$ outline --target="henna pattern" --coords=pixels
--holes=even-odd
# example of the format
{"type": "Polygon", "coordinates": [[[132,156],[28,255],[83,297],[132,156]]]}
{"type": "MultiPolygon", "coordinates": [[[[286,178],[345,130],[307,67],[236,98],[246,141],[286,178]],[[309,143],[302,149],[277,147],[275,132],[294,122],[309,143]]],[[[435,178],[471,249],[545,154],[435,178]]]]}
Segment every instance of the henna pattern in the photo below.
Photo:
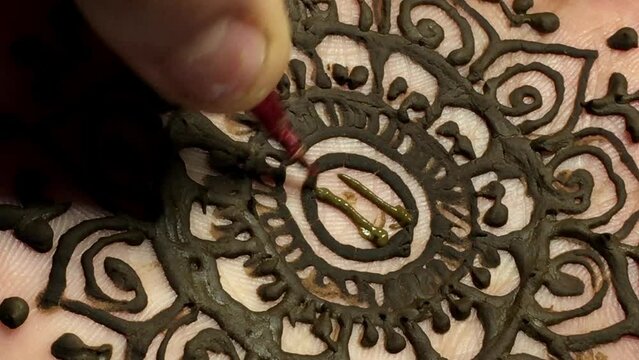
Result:
{"type": "MultiPolygon", "coordinates": [[[[214,319],[221,328],[203,330],[186,344],[184,359],[198,359],[209,351],[239,359],[238,348],[247,353],[245,359],[299,359],[281,348],[284,319],[311,326],[312,334],[326,345],[326,350],[307,359],[347,359],[355,327],[363,329],[359,344],[369,348],[381,342],[390,354],[412,347],[418,359],[440,359],[423,326],[431,326],[435,333],[447,334],[453,320],[464,321],[475,311],[484,330],[483,345],[476,359],[537,359],[533,356],[510,354],[519,331],[543,343],[551,355],[561,360],[627,336],[639,336],[639,302],[628,277],[628,263],[639,261],[639,247],[624,242],[639,219],[639,211],[632,214],[616,232],[599,232],[626,204],[626,186],[615,167],[623,166],[639,180],[639,169],[623,144],[614,134],[600,127],[576,127],[585,109],[596,116],[623,115],[634,142],[637,138],[636,94],[628,94],[626,79],[618,73],[612,76],[607,96],[585,102],[585,89],[597,52],[562,45],[502,39],[486,19],[464,0],[402,0],[394,31],[390,0],[378,0],[376,10],[359,0],[360,16],[357,26],[339,22],[335,0],[288,0],[295,47],[310,59],[310,64],[294,59],[278,86],[296,128],[303,136],[310,155],[317,144],[344,141],[379,152],[378,161],[358,153],[338,152],[315,155],[318,173],[305,177],[298,200],[304,213],[291,213],[286,182],[297,170],[282,150],[272,145],[248,114],[238,114],[232,119],[256,131],[246,142],[233,140],[202,115],[175,111],[167,117],[167,131],[176,150],[195,147],[208,152],[208,162],[219,174],[207,176],[202,185],[189,178],[181,160],[174,155],[162,192],[163,212],[156,222],[119,216],[83,221],[62,235],[55,251],[49,281],[38,305],[44,308],[58,307],[87,317],[126,337],[126,359],[142,359],[156,335],[165,333],[156,358],[164,359],[168,344],[178,329],[194,322],[202,314],[214,319]],[[402,203],[393,205],[405,212],[401,226],[395,227],[383,246],[364,248],[342,243],[322,221],[318,210],[317,177],[345,169],[371,174],[390,187],[402,203]],[[104,265],[110,279],[118,288],[135,294],[131,300],[115,299],[105,294],[95,281],[93,259],[102,249],[116,242],[135,247],[149,241],[177,297],[172,305],[145,321],[134,322],[118,317],[117,312],[140,313],[147,305],[147,294],[134,270],[122,260],[107,258],[104,265]],[[255,277],[269,279],[256,290],[260,298],[273,304],[267,311],[253,312],[232,297],[221,285],[218,261],[246,257],[245,268],[255,277]],[[562,171],[562,163],[586,154],[601,163],[615,189],[617,202],[599,216],[582,216],[589,208],[595,180],[588,170],[562,171]],[[568,337],[551,331],[552,326],[597,311],[609,291],[615,291],[626,318],[606,328],[568,337]],[[385,64],[393,53],[407,57],[437,79],[438,93],[430,98],[410,88],[404,78],[391,79],[389,89],[384,88],[385,64]],[[324,63],[316,48],[329,36],[345,36],[368,49],[371,69],[324,63]],[[498,231],[510,221],[502,181],[521,180],[534,204],[530,220],[520,228],[506,233],[498,231]],[[92,235],[109,230],[82,253],[82,267],[90,304],[65,298],[66,272],[72,253],[92,235]],[[429,18],[413,23],[412,9],[423,5],[436,7],[445,13],[461,31],[461,46],[446,54],[437,52],[446,35],[441,26],[429,18]],[[490,131],[487,150],[480,152],[445,111],[457,107],[476,114],[490,131]],[[556,100],[546,108],[541,90],[527,84],[509,93],[509,104],[500,103],[498,90],[516,75],[539,72],[555,84],[556,100]],[[191,206],[212,207],[228,222],[216,226],[216,241],[202,240],[189,231],[191,206]],[[513,256],[521,279],[517,287],[502,296],[490,295],[491,269],[500,266],[503,252],[513,256]],[[579,296],[591,285],[594,295],[583,307],[558,312],[540,305],[534,296],[544,287],[556,297],[579,296]],[[542,61],[547,54],[581,62],[573,98],[568,98],[564,76],[542,61]],[[561,269],[568,264],[582,265],[598,283],[586,284],[561,269]],[[515,54],[524,55],[525,63],[514,63],[495,76],[489,70],[497,61],[515,54]],[[581,246],[554,257],[549,254],[552,243],[567,238],[581,246]],[[620,164],[586,139],[601,138],[619,153],[620,164]],[[321,246],[353,267],[344,269],[317,254],[321,246]],[[490,44],[479,54],[475,45],[476,31],[486,32],[490,44]],[[390,262],[396,266],[384,274],[358,265],[390,262]],[[492,172],[497,179],[478,189],[472,179],[492,172]],[[317,241],[313,242],[300,230],[304,220],[317,241]],[[479,198],[493,202],[488,211],[481,215],[479,198]],[[370,82],[370,94],[356,91],[370,82]],[[316,111],[319,104],[326,109],[325,119],[316,111]],[[446,149],[442,138],[454,142],[446,149]],[[264,198],[276,205],[263,207],[264,198]],[[306,278],[299,274],[312,267],[306,278]],[[424,193],[424,204],[415,198],[424,193]],[[386,100],[400,103],[393,108],[386,100]],[[375,295],[383,291],[383,302],[375,295]]],[[[528,25],[542,33],[556,31],[560,20],[550,13],[528,14],[532,0],[515,0],[510,9],[504,1],[496,1],[514,26],[528,25]]],[[[110,347],[89,348],[67,334],[53,345],[56,353],[110,354],[110,347]]],[[[15,223],[9,213],[27,211],[4,204],[1,223],[15,223]]]]}
{"type": "Polygon", "coordinates": [[[607,43],[610,48],[618,50],[626,51],[635,48],[639,47],[638,40],[638,35],[636,30],[632,28],[628,27],[624,27],[617,31],[607,39],[607,43]]]}
{"type": "Polygon", "coordinates": [[[17,297],[12,297],[3,300],[0,304],[0,321],[6,326],[11,329],[15,329],[22,325],[26,320],[28,316],[29,312],[29,307],[25,300],[21,298],[17,297]]]}
{"type": "Polygon", "coordinates": [[[45,253],[51,250],[53,246],[53,231],[48,222],[64,213],[68,209],[68,205],[61,205],[30,207],[26,208],[14,205],[0,205],[0,230],[6,230],[13,229],[14,236],[38,252],[45,253]]]}
{"type": "Polygon", "coordinates": [[[93,347],[87,346],[78,336],[67,333],[59,337],[51,346],[51,352],[56,359],[67,360],[78,360],[82,359],[93,360],[106,360],[111,358],[112,348],[110,345],[104,345],[97,347],[93,347]]]}
{"type": "Polygon", "coordinates": [[[619,73],[613,73],[609,80],[608,93],[602,98],[598,99],[594,99],[586,103],[586,108],[590,113],[601,116],[612,115],[619,115],[625,118],[627,130],[631,137],[633,142],[639,142],[639,111],[630,103],[639,101],[639,91],[633,94],[628,94],[628,82],[624,75],[619,73]]]}

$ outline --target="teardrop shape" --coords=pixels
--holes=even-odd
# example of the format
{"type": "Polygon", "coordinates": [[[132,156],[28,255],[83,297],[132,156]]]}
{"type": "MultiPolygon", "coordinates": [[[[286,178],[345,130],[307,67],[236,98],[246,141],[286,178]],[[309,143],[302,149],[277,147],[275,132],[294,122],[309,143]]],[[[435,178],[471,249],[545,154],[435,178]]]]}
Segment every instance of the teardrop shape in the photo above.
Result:
{"type": "Polygon", "coordinates": [[[397,99],[400,95],[405,94],[408,89],[408,85],[406,80],[402,77],[398,77],[393,80],[389,86],[387,94],[387,98],[389,101],[393,101],[397,99]]]}
{"type": "Polygon", "coordinates": [[[366,319],[363,323],[364,330],[361,338],[360,343],[363,347],[369,348],[375,346],[379,339],[379,333],[376,327],[368,322],[366,319]]]}
{"type": "Polygon", "coordinates": [[[372,26],[373,22],[373,14],[372,10],[364,0],[360,0],[360,8],[359,29],[364,32],[366,32],[370,30],[372,26]]]}
{"type": "Polygon", "coordinates": [[[422,94],[417,92],[411,92],[402,102],[398,111],[398,120],[403,123],[408,123],[411,121],[411,117],[409,114],[409,109],[418,112],[427,111],[430,106],[429,100],[422,94]]]}
{"type": "Polygon", "coordinates": [[[324,89],[329,89],[332,87],[332,83],[330,78],[325,72],[321,71],[317,71],[316,74],[315,79],[315,83],[319,88],[324,89]]]}
{"type": "Polygon", "coordinates": [[[638,35],[636,30],[630,27],[625,27],[620,29],[607,39],[607,43],[610,48],[618,50],[629,50],[635,48],[637,48],[639,44],[638,39],[638,35]]]}
{"type": "Polygon", "coordinates": [[[483,218],[484,223],[492,227],[502,227],[507,223],[508,219],[509,211],[507,207],[501,203],[495,202],[493,206],[487,211],[483,218]]]}
{"type": "Polygon", "coordinates": [[[583,294],[585,289],[584,284],[580,279],[576,277],[562,272],[558,272],[555,276],[547,279],[544,283],[548,288],[550,292],[557,296],[565,297],[568,296],[579,296],[583,294]]]}
{"type": "Polygon", "coordinates": [[[344,85],[348,82],[349,78],[348,69],[342,65],[337,63],[332,65],[332,76],[338,85],[342,86],[344,85]]]}
{"type": "Polygon", "coordinates": [[[557,30],[560,26],[560,20],[556,15],[552,13],[545,12],[541,13],[532,14],[528,15],[528,22],[531,27],[537,31],[541,33],[551,33],[557,30]]]}
{"type": "Polygon", "coordinates": [[[500,261],[501,263],[499,252],[495,249],[492,247],[488,246],[483,249],[482,250],[482,255],[481,259],[482,265],[483,265],[490,268],[494,268],[500,265],[500,261]]]}
{"type": "Polygon", "coordinates": [[[619,73],[614,73],[609,77],[609,82],[608,95],[612,95],[616,98],[620,95],[628,94],[628,86],[629,86],[627,78],[623,74],[619,73]]]}
{"type": "Polygon", "coordinates": [[[512,5],[513,11],[517,14],[524,14],[534,5],[534,1],[532,0],[514,0],[512,5]]]}
{"type": "Polygon", "coordinates": [[[404,337],[389,327],[388,329],[385,329],[385,348],[388,352],[392,354],[396,354],[404,350],[406,346],[406,341],[404,337]]]}
{"type": "Polygon", "coordinates": [[[315,321],[312,330],[313,334],[319,338],[323,340],[329,339],[331,334],[333,330],[331,320],[328,312],[323,312],[315,321]]]}
{"type": "Polygon", "coordinates": [[[445,333],[449,330],[451,325],[449,317],[440,309],[438,309],[433,311],[432,326],[433,329],[436,333],[441,334],[445,333]]]}
{"type": "Polygon", "coordinates": [[[53,245],[53,239],[54,233],[47,221],[39,218],[28,222],[20,222],[14,231],[14,236],[39,253],[45,253],[51,250],[53,245]]]}
{"type": "Polygon", "coordinates": [[[472,267],[471,272],[471,276],[473,283],[477,288],[482,289],[486,288],[490,285],[491,275],[487,269],[483,268],[472,267]]]}
{"type": "Polygon", "coordinates": [[[280,298],[288,288],[288,285],[284,282],[279,280],[273,283],[261,285],[257,290],[258,294],[263,301],[274,301],[280,298]]]}
{"type": "Polygon", "coordinates": [[[452,65],[458,66],[468,64],[473,57],[474,53],[469,46],[465,48],[461,48],[451,51],[447,57],[447,61],[452,65]]]}
{"type": "Polygon", "coordinates": [[[465,320],[470,316],[472,308],[472,301],[468,298],[461,298],[457,300],[449,300],[451,315],[457,320],[465,320]]]}
{"type": "Polygon", "coordinates": [[[419,41],[420,44],[425,46],[430,49],[434,49],[438,47],[443,41],[445,36],[443,28],[436,22],[431,19],[422,19],[417,23],[416,27],[418,31],[422,36],[422,37],[419,41]]]}
{"type": "Polygon", "coordinates": [[[104,262],[104,269],[107,275],[112,281],[116,287],[124,291],[133,291],[140,287],[141,287],[141,282],[138,276],[132,268],[122,260],[111,257],[107,257],[104,262]]]}
{"type": "Polygon", "coordinates": [[[298,92],[306,88],[306,72],[307,70],[306,65],[303,61],[296,59],[292,59],[289,63],[293,79],[297,87],[298,92]]]}
{"type": "Polygon", "coordinates": [[[459,133],[459,129],[458,124],[452,121],[448,121],[436,129],[436,133],[439,135],[449,137],[454,137],[458,135],[459,133]]]}
{"type": "Polygon", "coordinates": [[[16,329],[22,325],[27,320],[29,313],[29,306],[27,302],[23,299],[19,297],[11,297],[3,300],[0,304],[0,322],[10,329],[16,329]]]}
{"type": "Polygon", "coordinates": [[[65,333],[56,340],[51,346],[51,354],[58,359],[104,359],[106,360],[111,359],[112,351],[112,346],[107,344],[99,346],[93,347],[87,345],[76,335],[69,333],[65,333]]]}
{"type": "Polygon", "coordinates": [[[369,75],[369,70],[365,67],[360,65],[353,68],[350,74],[348,82],[348,87],[350,90],[354,90],[364,85],[368,81],[369,75]]]}
{"type": "Polygon", "coordinates": [[[490,199],[502,199],[505,195],[505,189],[503,185],[498,181],[492,181],[480,190],[480,195],[490,199]]]}

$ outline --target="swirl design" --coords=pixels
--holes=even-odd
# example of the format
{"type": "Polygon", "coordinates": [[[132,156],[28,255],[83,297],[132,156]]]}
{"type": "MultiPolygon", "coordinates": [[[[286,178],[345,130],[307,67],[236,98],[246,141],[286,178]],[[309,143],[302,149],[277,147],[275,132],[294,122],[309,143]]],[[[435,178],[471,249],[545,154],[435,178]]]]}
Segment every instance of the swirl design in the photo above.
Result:
{"type": "MultiPolygon", "coordinates": [[[[282,349],[283,319],[310,326],[312,335],[325,345],[325,351],[307,358],[325,359],[348,358],[352,337],[364,348],[381,345],[391,354],[411,348],[419,359],[441,359],[432,337],[449,332],[453,323],[466,321],[475,314],[483,330],[482,346],[474,355],[476,359],[519,358],[510,353],[519,332],[544,343],[549,354],[561,360],[638,332],[639,301],[628,276],[628,264],[639,261],[639,248],[629,240],[639,218],[636,209],[623,219],[621,209],[629,205],[625,181],[619,170],[639,181],[639,169],[618,135],[601,127],[582,125],[583,108],[596,115],[624,114],[635,142],[636,112],[629,104],[634,98],[620,74],[612,77],[608,97],[585,102],[585,88],[597,52],[560,45],[503,39],[484,17],[463,0],[403,0],[396,20],[391,17],[392,1],[383,0],[375,11],[365,0],[359,0],[360,17],[355,25],[339,22],[336,1],[288,0],[295,46],[308,61],[294,60],[278,88],[320,174],[308,177],[242,113],[227,121],[252,129],[242,139],[225,135],[223,126],[197,114],[173,113],[167,125],[176,147],[204,149],[213,168],[225,171],[194,182],[178,159],[166,182],[163,218],[154,224],[118,217],[85,221],[64,234],[55,253],[49,282],[40,301],[43,307],[59,306],[102,324],[126,337],[128,359],[142,359],[156,335],[165,334],[156,358],[163,359],[173,335],[202,316],[211,317],[219,327],[203,329],[185,345],[184,358],[200,359],[209,351],[238,359],[243,351],[248,359],[293,359],[297,356],[282,349]],[[389,245],[377,247],[346,243],[327,226],[313,188],[343,168],[388,187],[392,198],[413,217],[401,228],[389,229],[389,245]],[[107,257],[103,265],[114,286],[133,295],[128,301],[111,297],[95,280],[94,259],[105,247],[119,242],[134,247],[150,241],[176,297],[172,305],[145,321],[133,322],[117,316],[117,312],[139,313],[148,306],[147,293],[134,269],[121,259],[107,257]],[[220,281],[220,262],[240,257],[251,276],[265,280],[255,291],[268,308],[260,312],[251,310],[231,296],[220,281]],[[319,46],[330,36],[348,37],[366,49],[371,63],[348,70],[343,64],[324,63],[319,46]],[[562,323],[595,313],[614,292],[626,318],[604,328],[581,334],[559,332],[562,323]],[[387,79],[385,67],[394,54],[411,60],[437,82],[437,94],[425,94],[409,87],[405,78],[387,79]],[[111,230],[82,252],[81,262],[90,303],[65,298],[66,273],[72,253],[92,234],[111,230]],[[189,232],[191,205],[213,209],[226,223],[215,225],[215,242],[189,232]],[[462,46],[448,51],[442,49],[448,35],[433,18],[414,19],[413,12],[419,6],[436,7],[458,27],[462,46]],[[507,183],[520,185],[531,202],[530,217],[515,224],[516,215],[508,210],[507,183]],[[452,115],[453,108],[473,115],[487,132],[488,144],[482,149],[452,115]],[[519,277],[518,285],[498,293],[495,276],[511,257],[519,277]],[[555,91],[554,101],[548,101],[546,92],[527,83],[509,91],[507,83],[530,74],[544,77],[555,91]],[[601,189],[597,172],[606,174],[617,201],[596,209],[592,196],[601,189]],[[588,297],[580,307],[554,309],[538,299],[543,291],[557,298],[588,297]],[[546,60],[550,55],[581,64],[576,76],[563,75],[546,60]],[[475,33],[481,30],[488,36],[489,45],[478,54],[475,33]],[[590,283],[575,275],[574,268],[584,268],[590,283]],[[577,167],[569,160],[584,157],[590,160],[577,167]],[[299,204],[303,213],[294,213],[292,204],[299,204]],[[381,270],[368,266],[393,263],[381,270]],[[559,244],[572,244],[561,252],[559,244]],[[370,85],[370,93],[358,92],[370,85]]],[[[502,0],[499,5],[515,26],[527,24],[539,32],[553,32],[560,24],[553,14],[527,14],[532,2],[514,1],[512,10],[502,0]]]]}

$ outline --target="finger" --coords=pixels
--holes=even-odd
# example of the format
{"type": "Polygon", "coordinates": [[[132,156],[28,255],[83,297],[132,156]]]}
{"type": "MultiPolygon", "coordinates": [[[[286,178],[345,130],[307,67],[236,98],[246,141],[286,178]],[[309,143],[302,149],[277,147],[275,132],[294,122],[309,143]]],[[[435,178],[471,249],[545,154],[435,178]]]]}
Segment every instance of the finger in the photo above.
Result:
{"type": "Polygon", "coordinates": [[[290,54],[290,40],[289,27],[283,4],[280,0],[263,1],[259,0],[186,0],[182,1],[160,0],[77,0],[78,5],[93,27],[120,56],[161,94],[169,100],[192,109],[216,112],[228,112],[248,109],[255,105],[272,90],[283,73],[290,54]]]}

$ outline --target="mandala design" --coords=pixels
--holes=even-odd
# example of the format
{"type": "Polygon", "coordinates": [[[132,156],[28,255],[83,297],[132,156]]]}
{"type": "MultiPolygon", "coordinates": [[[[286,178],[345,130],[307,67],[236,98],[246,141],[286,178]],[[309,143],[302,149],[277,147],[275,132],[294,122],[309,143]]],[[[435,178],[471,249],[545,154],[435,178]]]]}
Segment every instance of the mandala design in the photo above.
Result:
{"type": "MultiPolygon", "coordinates": [[[[214,173],[197,182],[189,176],[183,162],[176,156],[163,190],[164,214],[155,224],[122,217],[88,220],[64,233],[55,251],[49,283],[41,298],[41,307],[58,307],[87,317],[127,337],[128,359],[142,359],[156,335],[164,335],[157,358],[162,360],[174,332],[203,315],[214,319],[220,328],[203,330],[185,346],[185,359],[203,359],[208,352],[225,354],[234,359],[300,359],[281,348],[284,322],[310,326],[312,335],[325,344],[324,352],[303,358],[347,359],[353,337],[363,347],[382,345],[391,354],[411,348],[419,359],[440,359],[428,333],[447,334],[453,321],[464,321],[475,312],[483,328],[483,343],[475,359],[534,359],[538,357],[511,353],[516,336],[521,333],[544,344],[549,354],[561,360],[627,336],[639,336],[639,301],[628,276],[628,267],[639,260],[639,248],[628,239],[639,218],[637,210],[624,219],[617,214],[627,203],[626,183],[619,172],[639,180],[639,169],[617,135],[591,119],[623,115],[632,141],[638,140],[638,112],[632,104],[639,94],[629,94],[627,80],[620,74],[612,75],[608,95],[586,102],[587,78],[598,53],[562,45],[501,38],[486,18],[464,0],[450,0],[358,1],[359,17],[354,25],[340,21],[335,0],[288,0],[297,57],[277,87],[318,171],[310,174],[264,134],[250,114],[239,114],[222,122],[212,122],[203,115],[175,112],[167,116],[167,128],[176,149],[197,148],[206,152],[214,173]],[[95,281],[92,259],[105,247],[118,242],[134,247],[150,242],[176,296],[173,304],[146,321],[132,322],[117,314],[142,312],[148,299],[137,273],[123,260],[108,257],[103,265],[116,287],[135,294],[130,301],[107,296],[95,281]],[[245,257],[244,268],[264,283],[255,290],[267,309],[253,312],[227,292],[220,281],[219,261],[245,257]],[[596,312],[613,292],[626,317],[610,326],[582,334],[562,334],[555,326],[596,312]],[[93,234],[107,230],[111,233],[96,240],[81,255],[89,303],[65,298],[66,272],[72,253],[93,234]],[[323,42],[335,36],[349,39],[368,54],[370,64],[349,65],[327,62],[319,50],[323,42]],[[430,95],[414,90],[405,77],[390,78],[385,66],[396,56],[403,56],[432,78],[437,90],[430,95]],[[350,243],[332,229],[323,209],[333,206],[353,221],[353,229],[371,242],[350,243]],[[366,219],[328,185],[339,184],[376,205],[386,222],[366,219]],[[214,226],[215,240],[202,239],[189,231],[192,207],[225,220],[214,226]],[[448,35],[434,19],[414,17],[417,7],[426,7],[458,26],[460,47],[442,52],[448,35]],[[494,273],[507,257],[513,260],[520,280],[512,289],[498,293],[490,289],[494,273]],[[524,189],[531,213],[524,220],[516,219],[505,204],[507,182],[524,189]],[[601,166],[615,190],[616,202],[593,210],[592,193],[601,189],[591,171],[601,166]],[[591,295],[580,307],[558,310],[535,297],[543,291],[557,298],[591,295]],[[478,144],[454,114],[462,112],[487,134],[487,144],[478,144]],[[569,77],[552,68],[551,56],[579,64],[579,71],[569,77]],[[531,85],[511,85],[531,74],[542,77],[556,96],[531,85]],[[583,266],[591,279],[590,284],[565,271],[567,265],[583,266]],[[566,166],[568,159],[587,158],[582,169],[566,166]],[[249,129],[243,136],[226,135],[230,126],[249,129]],[[375,185],[388,189],[386,197],[368,191],[375,185]],[[478,50],[478,37],[488,38],[488,47],[478,50]],[[567,243],[571,250],[557,253],[567,243]]],[[[528,27],[546,34],[559,28],[559,18],[549,13],[529,14],[533,1],[495,2],[514,26],[528,27]]],[[[60,338],[57,347],[77,345],[76,339],[60,338]]]]}

